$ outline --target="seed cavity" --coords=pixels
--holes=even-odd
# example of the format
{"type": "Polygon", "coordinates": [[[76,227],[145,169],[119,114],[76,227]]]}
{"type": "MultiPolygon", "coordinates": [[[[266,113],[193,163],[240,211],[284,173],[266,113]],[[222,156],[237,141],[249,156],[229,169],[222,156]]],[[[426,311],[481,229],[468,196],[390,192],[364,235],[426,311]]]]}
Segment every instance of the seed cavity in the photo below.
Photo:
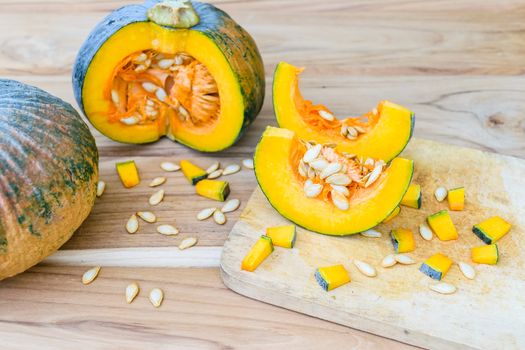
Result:
{"type": "Polygon", "coordinates": [[[443,282],[440,282],[440,283],[428,285],[431,290],[441,294],[451,294],[455,293],[457,289],[454,285],[447,283],[443,282]]]}
{"type": "Polygon", "coordinates": [[[365,262],[358,260],[354,260],[354,264],[363,275],[370,277],[375,277],[377,274],[377,272],[375,268],[369,264],[365,262]]]}
{"type": "Polygon", "coordinates": [[[147,211],[143,211],[145,212],[137,212],[138,217],[139,217],[143,220],[149,223],[153,223],[156,222],[157,219],[154,213],[147,211]]]}
{"type": "Polygon", "coordinates": [[[373,229],[369,229],[369,230],[361,232],[361,235],[366,237],[373,238],[381,238],[382,236],[381,232],[378,231],[373,229]]]}
{"type": "Polygon", "coordinates": [[[206,169],[207,174],[210,174],[214,172],[218,169],[219,169],[220,165],[221,164],[217,161],[215,162],[206,169]]]}
{"type": "Polygon", "coordinates": [[[100,271],[101,267],[99,266],[98,266],[90,269],[85,272],[84,273],[82,277],[82,283],[85,285],[92,283],[97,277],[100,271]]]}
{"type": "Polygon", "coordinates": [[[126,301],[128,304],[132,303],[135,298],[138,294],[140,290],[139,285],[135,282],[133,282],[126,287],[125,291],[126,301]]]}
{"type": "Polygon", "coordinates": [[[222,175],[225,175],[224,176],[236,173],[239,171],[240,171],[240,166],[237,164],[231,164],[227,166],[223,169],[222,175]]]}
{"type": "Polygon", "coordinates": [[[149,200],[149,204],[153,206],[157,205],[162,202],[163,198],[164,198],[165,192],[163,189],[161,189],[150,196],[149,200]]]}
{"type": "Polygon", "coordinates": [[[213,218],[216,223],[220,225],[222,225],[226,223],[226,217],[223,212],[219,210],[215,210],[213,214],[213,218]]]}
{"type": "Polygon", "coordinates": [[[385,268],[391,267],[395,265],[396,265],[397,262],[393,253],[389,255],[385,256],[381,262],[381,266],[385,268]]]}
{"type": "Polygon", "coordinates": [[[97,197],[101,197],[105,190],[106,184],[104,181],[100,180],[97,184],[96,195],[97,197]]]}
{"type": "Polygon", "coordinates": [[[169,236],[176,235],[179,233],[179,230],[173,226],[168,224],[162,224],[164,225],[159,225],[157,228],[157,232],[163,235],[169,236]]]}
{"type": "Polygon", "coordinates": [[[435,194],[435,197],[438,202],[442,202],[447,196],[448,192],[446,188],[444,187],[438,187],[435,191],[434,196],[435,194]]]}
{"type": "Polygon", "coordinates": [[[254,164],[253,159],[249,158],[250,159],[246,159],[242,160],[242,164],[245,168],[250,169],[254,169],[254,164]]]}
{"type": "Polygon", "coordinates": [[[134,213],[128,220],[126,224],[126,229],[128,233],[133,234],[137,232],[139,227],[139,223],[136,215],[134,213]]]}
{"type": "Polygon", "coordinates": [[[404,254],[397,254],[393,256],[397,262],[404,265],[409,265],[414,264],[417,262],[409,256],[404,254]]]}
{"type": "Polygon", "coordinates": [[[464,262],[459,262],[458,265],[460,269],[460,270],[466,278],[471,279],[471,280],[475,278],[476,274],[476,272],[474,268],[470,265],[464,262]]]}
{"type": "Polygon", "coordinates": [[[232,212],[238,209],[240,205],[240,200],[238,199],[231,199],[226,202],[221,209],[221,212],[225,213],[232,212]]]}
{"type": "Polygon", "coordinates": [[[197,238],[193,237],[191,237],[184,239],[179,245],[179,249],[182,250],[189,248],[193,246],[197,243],[197,238]]]}
{"type": "Polygon", "coordinates": [[[163,170],[168,172],[172,172],[180,170],[180,166],[174,163],[170,162],[162,162],[160,166],[163,170]]]}
{"type": "Polygon", "coordinates": [[[213,215],[213,213],[218,209],[214,208],[204,208],[206,209],[202,209],[197,215],[197,219],[200,221],[207,219],[213,215]]]}
{"type": "Polygon", "coordinates": [[[152,305],[157,308],[161,306],[162,303],[164,298],[164,294],[162,290],[159,288],[155,288],[151,290],[149,295],[149,299],[152,305]]]}
{"type": "Polygon", "coordinates": [[[223,170],[222,169],[218,169],[210,173],[209,174],[207,177],[209,179],[214,179],[219,177],[223,174],[223,170]]]}
{"type": "Polygon", "coordinates": [[[433,236],[433,233],[426,223],[423,223],[419,225],[419,232],[422,238],[428,241],[432,240],[433,236]]]}
{"type": "Polygon", "coordinates": [[[151,187],[155,187],[164,184],[166,182],[166,178],[164,177],[156,177],[151,181],[149,185],[151,187]]]}

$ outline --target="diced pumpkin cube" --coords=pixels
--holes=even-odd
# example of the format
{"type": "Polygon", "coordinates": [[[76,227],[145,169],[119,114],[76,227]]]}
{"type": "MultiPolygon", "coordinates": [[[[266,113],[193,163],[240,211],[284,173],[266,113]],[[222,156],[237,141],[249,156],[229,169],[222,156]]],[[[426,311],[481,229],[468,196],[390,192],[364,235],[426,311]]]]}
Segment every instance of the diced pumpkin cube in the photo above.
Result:
{"type": "Polygon", "coordinates": [[[458,211],[462,211],[464,208],[464,202],[465,196],[464,191],[464,187],[460,187],[458,188],[452,189],[448,191],[448,195],[447,196],[450,210],[458,211]]]}
{"type": "Polygon", "coordinates": [[[315,278],[318,283],[325,291],[329,291],[341,286],[351,281],[349,274],[343,265],[333,265],[335,266],[322,267],[317,269],[315,273],[315,278]]]}
{"type": "Polygon", "coordinates": [[[293,248],[296,240],[296,225],[286,225],[284,226],[270,227],[266,229],[266,235],[272,239],[274,246],[279,246],[285,248],[293,248]]]}
{"type": "Polygon", "coordinates": [[[255,270],[274,250],[272,240],[268,236],[262,235],[258,240],[252,247],[243,260],[241,265],[241,269],[251,272],[255,270]]]}
{"type": "Polygon", "coordinates": [[[412,208],[419,209],[421,206],[421,188],[419,184],[411,184],[408,189],[403,198],[402,197],[401,205],[407,206],[412,208]]]}
{"type": "Polygon", "coordinates": [[[506,221],[502,218],[498,216],[494,216],[480,223],[473,226],[473,232],[482,240],[487,244],[491,244],[496,242],[502,237],[508,233],[512,225],[506,221]]]}
{"type": "Polygon", "coordinates": [[[453,263],[453,261],[445,255],[440,253],[437,253],[429,258],[421,265],[419,270],[430,277],[437,280],[441,280],[446,274],[449,270],[453,263]]]}
{"type": "Polygon", "coordinates": [[[183,173],[188,180],[192,185],[195,185],[200,181],[206,178],[208,174],[205,170],[195,165],[189,161],[187,160],[181,160],[180,163],[181,169],[183,173]]]}
{"type": "Polygon", "coordinates": [[[499,259],[499,253],[498,249],[497,244],[489,244],[491,245],[486,245],[478,247],[471,248],[471,257],[472,261],[481,264],[489,264],[493,265],[497,263],[499,259]]]}
{"type": "Polygon", "coordinates": [[[386,219],[383,220],[383,223],[386,223],[390,221],[394,218],[399,214],[401,209],[400,206],[397,206],[389,215],[386,219]]]}
{"type": "Polygon", "coordinates": [[[409,230],[403,229],[395,229],[391,231],[391,239],[394,249],[397,253],[404,253],[413,251],[415,248],[415,242],[413,233],[409,230]]]}
{"type": "Polygon", "coordinates": [[[204,197],[215,200],[223,202],[228,196],[230,192],[229,185],[228,181],[213,180],[205,179],[198,182],[195,187],[196,193],[204,197]]]}
{"type": "Polygon", "coordinates": [[[430,227],[437,237],[442,241],[454,240],[458,238],[458,233],[447,210],[443,210],[427,217],[427,221],[430,227]]]}
{"type": "Polygon", "coordinates": [[[140,179],[139,175],[138,170],[134,161],[128,161],[116,163],[117,172],[122,183],[126,188],[130,188],[135,186],[140,183],[140,179]]]}

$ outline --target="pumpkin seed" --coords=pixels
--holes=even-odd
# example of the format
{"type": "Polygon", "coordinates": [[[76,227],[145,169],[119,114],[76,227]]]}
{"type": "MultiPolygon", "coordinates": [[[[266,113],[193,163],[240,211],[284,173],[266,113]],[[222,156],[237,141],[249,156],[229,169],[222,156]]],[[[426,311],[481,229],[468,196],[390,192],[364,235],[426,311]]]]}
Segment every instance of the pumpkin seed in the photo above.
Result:
{"type": "Polygon", "coordinates": [[[139,286],[135,281],[127,286],[125,291],[126,301],[129,304],[133,301],[138,294],[140,289],[139,290],[139,286]]]}
{"type": "Polygon", "coordinates": [[[347,152],[342,152],[342,155],[349,159],[352,159],[357,157],[357,155],[356,154],[352,154],[347,152]]]}
{"type": "Polygon", "coordinates": [[[432,240],[433,236],[433,233],[426,223],[423,223],[419,225],[419,231],[422,238],[428,241],[432,240]]]}
{"type": "Polygon", "coordinates": [[[194,237],[190,237],[185,239],[180,243],[179,248],[181,250],[183,250],[189,248],[193,246],[197,243],[197,239],[194,237]]]}
{"type": "Polygon", "coordinates": [[[134,63],[138,63],[143,62],[147,59],[147,55],[144,53],[139,54],[134,60],[133,59],[134,63]]]}
{"type": "Polygon", "coordinates": [[[120,98],[118,92],[116,90],[112,89],[111,92],[111,98],[113,103],[117,105],[119,104],[120,100],[120,98]]]}
{"type": "Polygon", "coordinates": [[[334,190],[344,195],[344,196],[348,197],[350,193],[347,187],[345,186],[330,184],[330,187],[334,190]]]}
{"type": "Polygon", "coordinates": [[[179,105],[178,110],[179,114],[186,120],[190,118],[190,115],[188,111],[181,105],[179,105]]]}
{"type": "Polygon", "coordinates": [[[250,159],[244,159],[242,162],[243,166],[249,169],[254,169],[254,164],[253,159],[249,158],[250,159]]]}
{"type": "Polygon", "coordinates": [[[439,282],[441,283],[433,284],[429,285],[429,288],[432,290],[441,294],[452,294],[456,291],[456,287],[454,285],[447,283],[443,282],[439,282]]]}
{"type": "Polygon", "coordinates": [[[330,121],[331,121],[335,120],[335,116],[329,112],[322,110],[319,111],[319,116],[324,119],[330,121]]]}
{"type": "Polygon", "coordinates": [[[163,200],[165,192],[163,189],[161,189],[150,196],[149,200],[149,204],[153,206],[157,205],[158,204],[163,200]]]}
{"type": "Polygon", "coordinates": [[[135,214],[133,214],[128,220],[126,224],[126,229],[128,233],[132,234],[136,233],[139,227],[139,223],[135,214]]]}
{"type": "Polygon", "coordinates": [[[435,191],[434,195],[438,202],[442,202],[447,196],[448,192],[446,188],[442,187],[438,187],[435,191]]]}
{"type": "Polygon", "coordinates": [[[220,165],[221,164],[217,161],[215,162],[206,169],[207,174],[210,174],[214,172],[218,169],[219,169],[220,165]]]}
{"type": "Polygon", "coordinates": [[[381,232],[378,231],[373,229],[369,229],[369,230],[364,231],[360,233],[363,236],[371,238],[381,238],[382,236],[381,232]]]}
{"type": "Polygon", "coordinates": [[[121,118],[120,121],[121,122],[126,125],[133,125],[137,124],[140,120],[140,119],[137,115],[133,115],[125,118],[121,118]]]}
{"type": "Polygon", "coordinates": [[[204,220],[208,218],[213,215],[213,213],[218,209],[214,208],[204,208],[206,209],[202,209],[197,215],[197,219],[200,221],[204,220]]]}
{"type": "Polygon", "coordinates": [[[308,170],[307,175],[309,179],[314,179],[316,175],[315,170],[313,168],[309,167],[308,166],[308,170]]]}
{"type": "Polygon", "coordinates": [[[373,158],[367,158],[364,163],[365,166],[374,166],[375,162],[373,158]]]}
{"type": "Polygon", "coordinates": [[[358,134],[358,132],[354,127],[350,126],[347,129],[347,137],[350,136],[354,138],[357,138],[358,134]]]}
{"type": "Polygon", "coordinates": [[[163,102],[166,100],[167,96],[166,91],[162,88],[159,87],[156,91],[155,94],[158,99],[163,102]]]}
{"type": "Polygon", "coordinates": [[[180,170],[180,166],[171,162],[162,162],[160,166],[163,170],[168,172],[172,172],[180,170]]]}
{"type": "Polygon", "coordinates": [[[321,151],[322,147],[320,144],[318,144],[314,146],[307,150],[303,156],[303,160],[305,163],[309,163],[314,160],[318,157],[321,151]]]}
{"type": "Polygon", "coordinates": [[[346,136],[348,132],[348,126],[344,124],[342,124],[341,128],[340,133],[342,136],[346,136]]]}
{"type": "Polygon", "coordinates": [[[134,71],[138,73],[143,72],[147,70],[148,66],[144,64],[140,64],[135,67],[134,71]]]}
{"type": "Polygon", "coordinates": [[[217,169],[219,170],[216,170],[210,173],[207,177],[209,179],[214,179],[219,177],[223,174],[223,170],[221,169],[217,169]]]}
{"type": "Polygon", "coordinates": [[[364,133],[366,133],[366,129],[358,125],[355,125],[354,128],[356,131],[363,134],[364,133]]]}
{"type": "Polygon", "coordinates": [[[320,178],[323,179],[329,176],[339,172],[342,168],[342,165],[339,163],[335,162],[329,164],[321,171],[320,178]]]}
{"type": "Polygon", "coordinates": [[[174,63],[174,59],[162,59],[157,63],[159,67],[159,68],[164,69],[168,69],[174,63]]]}
{"type": "Polygon", "coordinates": [[[381,266],[385,268],[389,267],[394,266],[397,262],[395,258],[394,254],[390,254],[383,258],[383,259],[381,262],[381,266]]]}
{"type": "Polygon", "coordinates": [[[321,184],[319,184],[311,183],[311,180],[310,183],[309,183],[305,182],[303,189],[306,196],[306,197],[313,198],[317,197],[322,191],[323,187],[321,184]]]}
{"type": "Polygon", "coordinates": [[[308,165],[305,164],[303,160],[300,160],[298,168],[298,173],[303,177],[307,177],[308,173],[308,165]]]}
{"type": "Polygon", "coordinates": [[[177,235],[179,232],[179,230],[173,226],[172,225],[164,224],[163,225],[159,225],[157,228],[157,232],[163,235],[171,236],[172,235],[177,235]]]}
{"type": "Polygon", "coordinates": [[[408,265],[416,263],[410,256],[403,254],[397,254],[393,256],[397,262],[404,265],[408,265]]]}
{"type": "Polygon", "coordinates": [[[240,170],[240,166],[237,164],[231,164],[227,166],[223,169],[222,175],[230,175],[236,173],[240,170]]]}
{"type": "Polygon", "coordinates": [[[163,184],[164,182],[165,184],[166,178],[164,177],[156,177],[150,182],[149,186],[151,187],[155,187],[163,184]]]}
{"type": "Polygon", "coordinates": [[[461,271],[466,278],[471,279],[471,280],[475,278],[476,274],[476,272],[474,268],[470,265],[464,262],[459,262],[458,265],[461,271]]]}
{"type": "Polygon", "coordinates": [[[157,221],[155,214],[151,212],[147,211],[143,212],[137,212],[137,215],[143,220],[149,223],[153,223],[157,221]]]}
{"type": "Polygon", "coordinates": [[[377,274],[377,272],[375,268],[369,264],[365,262],[358,260],[354,260],[354,264],[363,275],[370,277],[375,277],[377,274]]]}
{"type": "Polygon", "coordinates": [[[347,139],[352,140],[356,140],[357,138],[358,137],[351,135],[349,132],[346,136],[347,139]]]}
{"type": "Polygon", "coordinates": [[[371,185],[378,179],[381,174],[382,170],[382,165],[378,163],[377,163],[372,171],[369,176],[365,184],[365,188],[369,187],[371,185]]]}
{"type": "Polygon", "coordinates": [[[149,299],[153,306],[157,308],[161,306],[164,296],[164,295],[163,291],[159,288],[155,288],[151,290],[149,295],[149,299]]]}
{"type": "Polygon", "coordinates": [[[213,218],[216,224],[222,225],[226,223],[226,217],[223,212],[219,210],[215,210],[213,214],[213,218]]]}
{"type": "Polygon", "coordinates": [[[309,166],[315,170],[319,171],[323,171],[329,164],[325,159],[321,158],[317,158],[309,163],[309,166]]]}
{"type": "Polygon", "coordinates": [[[337,173],[327,177],[325,181],[330,184],[345,186],[350,185],[351,181],[350,177],[345,174],[337,173]]]}
{"type": "Polygon", "coordinates": [[[156,91],[159,87],[156,85],[150,82],[144,82],[143,81],[142,86],[146,91],[151,93],[156,91]]]}
{"type": "Polygon", "coordinates": [[[180,55],[176,55],[174,58],[174,63],[177,65],[182,65],[184,62],[184,60],[182,56],[180,55]]]}
{"type": "Polygon", "coordinates": [[[221,212],[225,213],[232,212],[239,208],[240,204],[240,200],[238,199],[231,199],[224,204],[221,210],[221,212]]]}
{"type": "Polygon", "coordinates": [[[82,283],[85,285],[92,283],[97,277],[100,271],[101,267],[99,266],[98,266],[90,269],[85,272],[84,273],[82,277],[82,283]]]}
{"type": "Polygon", "coordinates": [[[329,193],[331,193],[331,199],[335,206],[341,210],[346,210],[350,207],[348,201],[345,196],[340,193],[336,191],[333,190],[329,193]]]}
{"type": "Polygon", "coordinates": [[[106,185],[104,181],[100,180],[97,184],[96,195],[97,197],[101,197],[104,192],[106,185]]]}

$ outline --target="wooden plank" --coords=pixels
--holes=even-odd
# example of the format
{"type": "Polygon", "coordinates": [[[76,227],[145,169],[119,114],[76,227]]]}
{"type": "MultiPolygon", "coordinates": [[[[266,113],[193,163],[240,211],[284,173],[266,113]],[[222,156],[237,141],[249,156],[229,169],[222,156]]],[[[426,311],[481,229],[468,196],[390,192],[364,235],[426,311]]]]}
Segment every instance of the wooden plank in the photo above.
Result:
{"type": "Polygon", "coordinates": [[[134,268],[103,268],[98,278],[92,284],[85,286],[81,284],[80,277],[86,268],[72,267],[36,267],[19,276],[3,281],[0,287],[0,325],[0,334],[4,348],[17,349],[37,346],[43,349],[69,348],[73,346],[81,348],[113,348],[144,349],[153,347],[163,349],[189,349],[261,348],[270,349],[294,348],[317,349],[325,347],[371,349],[408,349],[412,347],[390,340],[254,301],[235,294],[222,285],[217,269],[156,269],[134,268]],[[124,302],[124,288],[133,281],[137,281],[142,289],[139,295],[130,306],[124,302]],[[148,300],[149,289],[157,287],[162,288],[166,299],[159,309],[154,309],[148,300]]]}
{"type": "Polygon", "coordinates": [[[376,228],[384,235],[380,240],[357,235],[348,237],[332,237],[298,229],[297,245],[292,250],[277,248],[267,260],[253,273],[240,270],[241,261],[254,242],[269,227],[288,223],[270,205],[260,190],[256,190],[225,244],[221,261],[223,280],[227,286],[244,295],[290,309],[416,345],[439,349],[520,349],[525,347],[525,317],[525,297],[521,291],[525,289],[525,254],[521,248],[525,235],[525,188],[521,185],[525,167],[523,160],[422,140],[413,140],[403,155],[415,161],[414,182],[421,185],[424,198],[421,210],[403,207],[398,217],[376,228]],[[493,215],[500,215],[513,224],[510,234],[497,242],[501,257],[497,266],[475,265],[478,275],[473,281],[465,278],[455,265],[443,280],[456,285],[459,291],[452,295],[441,295],[429,290],[428,285],[436,282],[417,270],[422,262],[439,251],[456,261],[470,261],[470,247],[485,245],[471,230],[472,226],[493,215]],[[427,216],[447,207],[447,202],[438,203],[432,196],[438,186],[449,188],[464,186],[466,193],[466,208],[462,212],[449,212],[461,237],[457,241],[442,242],[435,238],[428,243],[418,235],[418,225],[424,222],[427,216]],[[392,228],[406,228],[415,232],[416,250],[409,254],[419,263],[411,266],[396,266],[388,269],[380,268],[380,261],[393,250],[388,234],[392,228]],[[352,282],[329,293],[317,285],[313,276],[316,267],[344,264],[351,273],[352,282]],[[355,258],[378,266],[378,278],[364,277],[350,262],[355,258]]]}

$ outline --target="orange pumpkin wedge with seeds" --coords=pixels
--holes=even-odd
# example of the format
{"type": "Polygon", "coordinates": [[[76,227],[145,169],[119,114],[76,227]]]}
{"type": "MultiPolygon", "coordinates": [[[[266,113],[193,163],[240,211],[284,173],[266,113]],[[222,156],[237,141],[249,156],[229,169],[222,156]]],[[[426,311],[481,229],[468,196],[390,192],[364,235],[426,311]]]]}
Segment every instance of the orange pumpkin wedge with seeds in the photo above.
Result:
{"type": "Polygon", "coordinates": [[[414,113],[406,108],[388,101],[381,101],[378,106],[371,111],[359,117],[350,117],[343,120],[337,119],[329,109],[323,105],[314,105],[311,101],[303,99],[299,87],[299,76],[305,68],[299,68],[285,62],[280,62],[275,70],[273,84],[273,102],[276,118],[280,127],[295,131],[300,138],[307,140],[313,140],[320,143],[336,143],[339,151],[381,159],[389,161],[396,157],[405,147],[411,138],[414,125],[414,113]]]}
{"type": "Polygon", "coordinates": [[[397,157],[388,165],[379,160],[352,158],[342,155],[329,146],[309,144],[299,139],[293,131],[281,128],[267,127],[256,149],[254,158],[255,172],[259,185],[271,204],[280,214],[300,226],[312,231],[330,235],[348,235],[365,231],[381,223],[398,206],[410,183],[413,172],[413,161],[397,157]]]}

